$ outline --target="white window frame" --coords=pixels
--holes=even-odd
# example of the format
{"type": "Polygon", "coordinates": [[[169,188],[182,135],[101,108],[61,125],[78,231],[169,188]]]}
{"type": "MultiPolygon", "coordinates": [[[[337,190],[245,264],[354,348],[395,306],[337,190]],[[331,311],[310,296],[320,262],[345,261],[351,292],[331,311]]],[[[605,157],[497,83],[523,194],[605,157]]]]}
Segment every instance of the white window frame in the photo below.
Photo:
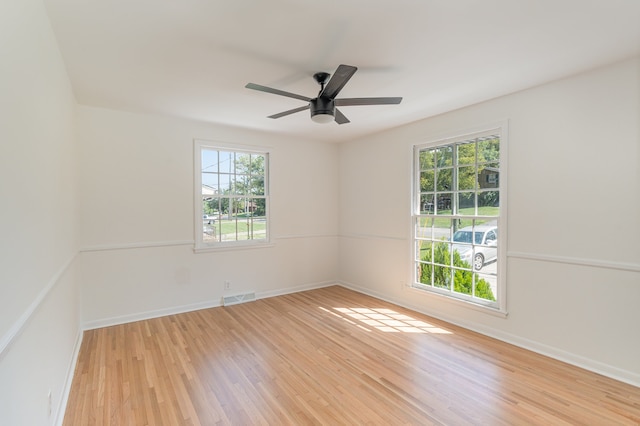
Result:
{"type": "Polygon", "coordinates": [[[270,203],[269,180],[270,150],[265,147],[238,145],[229,146],[228,144],[196,139],[194,142],[194,231],[195,235],[194,242],[194,252],[201,252],[223,250],[268,247],[272,246],[270,238],[270,203]],[[266,238],[262,239],[235,240],[207,242],[203,240],[204,226],[203,216],[204,212],[202,197],[202,154],[203,150],[212,150],[250,154],[257,154],[265,156],[265,192],[264,196],[265,202],[265,210],[266,238]]]}
{"type": "MultiPolygon", "coordinates": [[[[508,178],[507,174],[508,144],[508,122],[504,121],[496,124],[484,126],[449,136],[445,136],[426,142],[413,145],[411,189],[412,193],[411,248],[411,271],[410,290],[430,296],[439,297],[451,303],[504,317],[507,315],[507,287],[506,283],[507,271],[507,192],[508,178]],[[419,152],[423,149],[449,145],[489,135],[498,135],[500,139],[500,156],[499,175],[500,211],[497,220],[498,227],[497,266],[497,282],[496,301],[485,301],[460,295],[452,291],[424,285],[418,282],[417,273],[417,240],[417,226],[419,218],[426,216],[420,214],[420,173],[419,152]]],[[[458,216],[462,218],[470,218],[467,216],[458,216]]],[[[459,217],[452,214],[452,218],[459,217]]]]}

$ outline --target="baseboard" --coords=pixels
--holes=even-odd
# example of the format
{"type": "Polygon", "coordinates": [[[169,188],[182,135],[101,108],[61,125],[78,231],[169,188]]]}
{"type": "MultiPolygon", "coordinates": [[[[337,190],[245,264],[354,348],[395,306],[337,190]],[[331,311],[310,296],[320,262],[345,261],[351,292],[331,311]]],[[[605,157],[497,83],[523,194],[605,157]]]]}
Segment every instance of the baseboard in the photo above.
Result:
{"type": "Polygon", "coordinates": [[[618,368],[538,342],[486,327],[479,326],[474,323],[469,323],[429,312],[415,305],[411,305],[363,287],[340,280],[337,284],[344,287],[403,307],[438,319],[452,324],[516,346],[557,360],[634,386],[640,387],[640,374],[618,368]]]}
{"type": "Polygon", "coordinates": [[[261,292],[256,293],[256,298],[259,299],[268,298],[282,295],[291,294],[299,292],[317,289],[331,286],[340,284],[336,281],[323,281],[325,282],[311,283],[276,290],[261,292]]]}
{"type": "Polygon", "coordinates": [[[200,302],[192,304],[169,307],[161,309],[107,318],[85,322],[83,325],[83,330],[88,330],[95,329],[128,323],[145,320],[194,311],[221,306],[221,298],[220,300],[214,301],[200,302]]]}
{"type": "Polygon", "coordinates": [[[67,369],[66,379],[61,398],[58,406],[54,424],[57,426],[62,426],[70,393],[76,366],[83,338],[83,333],[82,329],[79,329],[71,359],[67,369]]]}
{"type": "MultiPolygon", "coordinates": [[[[88,330],[106,327],[167,316],[222,306],[222,296],[219,300],[209,301],[171,307],[155,310],[132,314],[90,321],[83,323],[83,330],[88,330]]],[[[339,284],[334,281],[325,281],[323,282],[306,284],[263,292],[256,292],[256,299],[260,299],[272,297],[325,287],[339,284]]]]}

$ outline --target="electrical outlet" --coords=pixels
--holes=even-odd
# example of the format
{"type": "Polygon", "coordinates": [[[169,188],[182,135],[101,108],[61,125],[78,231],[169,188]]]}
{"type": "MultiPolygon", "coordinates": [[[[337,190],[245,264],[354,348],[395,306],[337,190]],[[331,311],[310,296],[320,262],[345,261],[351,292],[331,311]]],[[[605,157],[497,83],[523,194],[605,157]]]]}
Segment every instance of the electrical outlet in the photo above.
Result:
{"type": "Polygon", "coordinates": [[[231,282],[229,281],[224,281],[224,288],[225,290],[229,290],[231,287],[231,282]]]}

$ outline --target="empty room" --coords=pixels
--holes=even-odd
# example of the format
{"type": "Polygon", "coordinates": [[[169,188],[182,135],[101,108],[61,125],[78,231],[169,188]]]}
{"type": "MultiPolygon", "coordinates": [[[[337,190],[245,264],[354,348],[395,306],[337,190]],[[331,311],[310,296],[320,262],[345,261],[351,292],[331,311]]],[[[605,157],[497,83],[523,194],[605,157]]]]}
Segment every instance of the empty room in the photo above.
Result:
{"type": "Polygon", "coordinates": [[[414,424],[419,425],[640,424],[640,159],[640,3],[634,0],[450,1],[201,1],[0,0],[0,425],[79,425],[414,424]]]}

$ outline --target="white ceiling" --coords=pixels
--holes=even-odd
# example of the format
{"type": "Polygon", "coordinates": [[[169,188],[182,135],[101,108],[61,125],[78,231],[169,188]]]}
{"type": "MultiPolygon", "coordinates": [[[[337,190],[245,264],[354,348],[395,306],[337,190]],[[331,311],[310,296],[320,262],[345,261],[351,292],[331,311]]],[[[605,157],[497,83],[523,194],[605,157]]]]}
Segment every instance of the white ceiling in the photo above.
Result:
{"type": "Polygon", "coordinates": [[[640,54],[640,0],[328,0],[320,1],[301,0],[44,0],[78,101],[84,105],[176,116],[332,142],[344,141],[455,109],[640,54]],[[356,65],[359,69],[338,97],[403,96],[401,105],[341,107],[351,124],[313,124],[307,111],[274,120],[266,116],[303,105],[303,101],[245,89],[245,83],[252,82],[314,98],[320,88],[311,76],[316,71],[332,72],[340,64],[356,65]]]}

